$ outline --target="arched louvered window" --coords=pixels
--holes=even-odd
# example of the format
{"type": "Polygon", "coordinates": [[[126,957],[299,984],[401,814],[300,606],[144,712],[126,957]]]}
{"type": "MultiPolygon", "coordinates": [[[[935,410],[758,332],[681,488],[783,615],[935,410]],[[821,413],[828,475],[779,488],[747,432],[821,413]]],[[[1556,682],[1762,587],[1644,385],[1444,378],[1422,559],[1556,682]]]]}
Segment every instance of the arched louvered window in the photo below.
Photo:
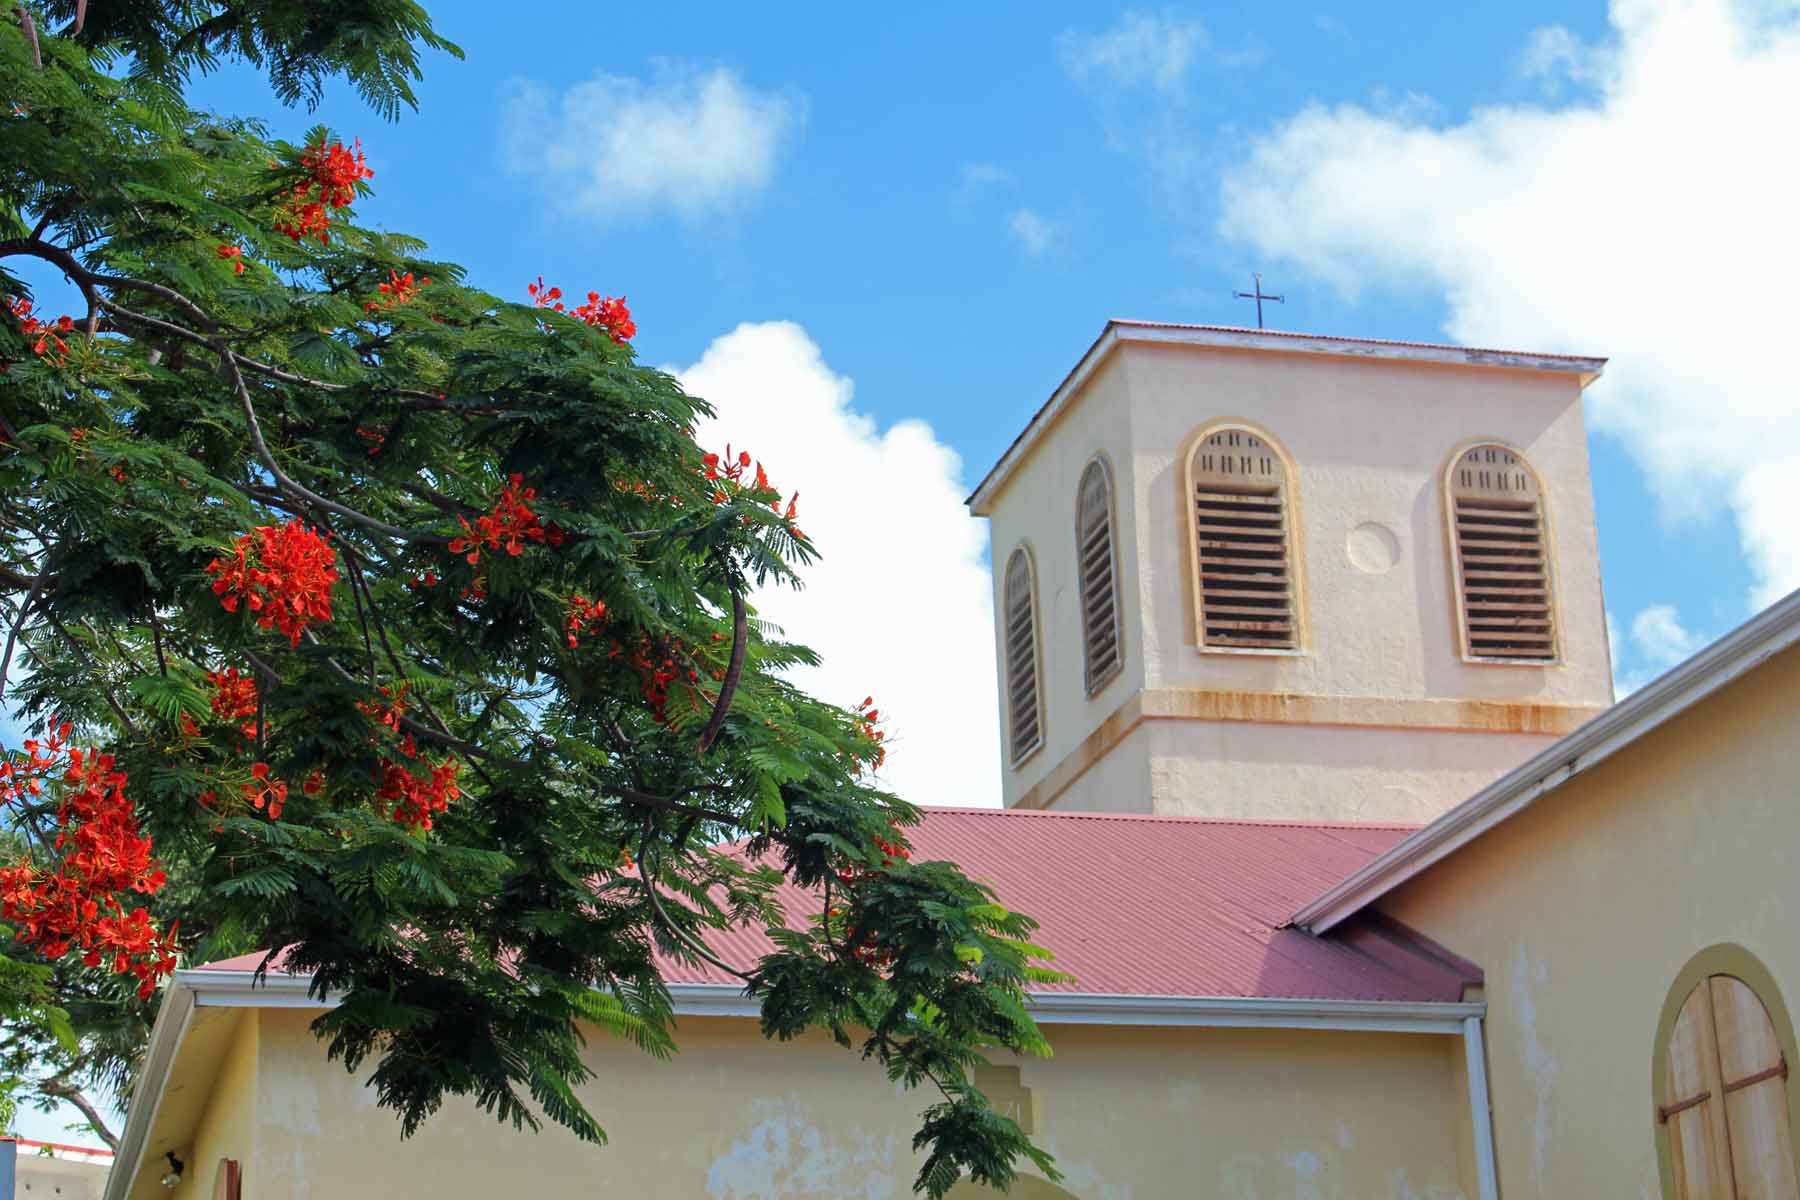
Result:
{"type": "Polygon", "coordinates": [[[1029,552],[1022,546],[1014,550],[1008,561],[1004,581],[1003,604],[1008,733],[1012,761],[1016,765],[1038,748],[1042,740],[1040,692],[1038,676],[1035,575],[1029,552]]]}
{"type": "Polygon", "coordinates": [[[1079,484],[1076,519],[1076,543],[1079,579],[1086,690],[1091,696],[1118,673],[1122,662],[1118,587],[1112,501],[1112,478],[1104,459],[1097,457],[1085,468],[1079,484]]]}
{"type": "Polygon", "coordinates": [[[1518,453],[1501,445],[1478,445],[1460,454],[1452,465],[1447,486],[1459,617],[1466,657],[1487,660],[1552,660],[1557,657],[1550,558],[1542,490],[1535,473],[1518,453]]]}
{"type": "Polygon", "coordinates": [[[1657,1120],[1667,1128],[1666,1164],[1673,1191],[1665,1200],[1712,1200],[1735,1197],[1739,1200],[1795,1200],[1799,1195],[1788,1103],[1789,1066],[1773,1022],[1762,1000],[1746,982],[1728,973],[1704,977],[1688,994],[1665,1044],[1661,1087],[1656,1106],[1657,1120]]]}
{"type": "Polygon", "coordinates": [[[1207,433],[1195,444],[1187,459],[1187,488],[1195,550],[1197,593],[1195,597],[1201,646],[1258,650],[1290,650],[1300,645],[1292,515],[1292,486],[1285,459],[1263,436],[1242,428],[1227,427],[1207,433]]]}

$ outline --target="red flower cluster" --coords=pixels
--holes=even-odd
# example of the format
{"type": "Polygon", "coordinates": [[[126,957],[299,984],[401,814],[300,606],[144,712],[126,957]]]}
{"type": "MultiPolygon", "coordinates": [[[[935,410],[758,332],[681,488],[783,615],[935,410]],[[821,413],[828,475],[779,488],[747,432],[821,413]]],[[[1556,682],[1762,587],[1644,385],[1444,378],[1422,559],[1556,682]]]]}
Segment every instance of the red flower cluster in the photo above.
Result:
{"type": "Polygon", "coordinates": [[[153,864],[151,839],[140,834],[133,805],[124,793],[127,775],[114,769],[113,757],[66,747],[71,726],[53,722],[47,739],[25,741],[26,760],[0,766],[6,800],[42,794],[42,780],[66,755],[67,767],[60,780],[65,790],[56,814],[59,831],[53,845],[62,857],[53,870],[26,862],[0,869],[0,915],[17,926],[16,938],[47,958],[58,958],[78,947],[87,966],[108,965],[115,972],[132,974],[140,980],[139,996],[152,995],[157,981],[175,968],[175,928],[159,935],[143,906],[127,913],[118,897],[125,892],[154,893],[164,885],[165,874],[153,864]]]}
{"type": "Polygon", "coordinates": [[[519,556],[526,540],[558,547],[565,536],[553,522],[545,526],[529,505],[536,497],[535,489],[523,487],[522,475],[513,474],[504,488],[492,514],[479,518],[472,528],[466,518],[459,518],[468,536],[455,539],[448,546],[452,553],[467,553],[467,560],[472,566],[479,563],[481,547],[498,550],[503,547],[510,556],[519,556]]]}
{"type": "Polygon", "coordinates": [[[604,329],[617,344],[625,345],[635,336],[637,329],[623,296],[602,298],[597,292],[588,292],[586,303],[572,310],[571,315],[591,326],[604,329]]]}
{"type": "Polygon", "coordinates": [[[301,165],[309,174],[295,186],[281,220],[276,223],[275,229],[297,242],[306,237],[316,236],[322,245],[329,242],[329,209],[342,209],[353,202],[357,183],[374,175],[368,167],[358,139],[352,151],[338,142],[310,147],[302,157],[301,165]]]}
{"type": "Polygon", "coordinates": [[[65,315],[52,322],[42,321],[33,315],[33,302],[22,297],[12,297],[8,302],[11,314],[18,321],[22,335],[29,340],[35,339],[32,348],[34,353],[58,366],[66,361],[68,347],[62,336],[73,332],[73,318],[65,315]]]}
{"type": "Polygon", "coordinates": [[[289,636],[291,645],[297,645],[303,631],[311,624],[329,622],[332,617],[332,590],[338,579],[335,551],[319,533],[296,520],[280,527],[261,527],[237,539],[234,561],[216,558],[207,566],[207,573],[216,576],[212,588],[227,612],[236,612],[240,601],[259,615],[257,623],[264,628],[276,628],[289,636]]]}
{"type": "MultiPolygon", "coordinates": [[[[688,683],[696,683],[699,675],[694,669],[678,666],[676,655],[684,655],[684,647],[679,639],[670,639],[662,649],[647,636],[642,636],[636,649],[626,661],[638,671],[641,696],[649,706],[654,720],[660,723],[666,722],[666,709],[669,699],[669,685],[684,677],[688,683]]],[[[620,658],[625,652],[619,641],[613,641],[608,654],[609,659],[620,658]]]]}
{"type": "Polygon", "coordinates": [[[602,297],[598,292],[590,291],[587,295],[587,302],[570,310],[562,302],[562,293],[559,287],[546,287],[540,274],[535,283],[527,284],[528,293],[535,307],[549,308],[558,313],[567,313],[590,326],[604,329],[615,342],[624,345],[638,332],[624,297],[602,297]]]}
{"type": "Polygon", "coordinates": [[[589,601],[579,594],[575,594],[570,599],[569,610],[566,622],[566,629],[568,644],[572,649],[577,647],[579,635],[585,626],[599,624],[605,618],[606,606],[602,601],[589,601]]]}
{"type": "Polygon", "coordinates": [[[408,303],[417,296],[418,289],[431,283],[430,276],[416,280],[411,272],[402,275],[390,269],[390,280],[377,285],[383,299],[366,303],[365,311],[371,313],[379,309],[387,309],[408,303]]]}
{"type": "Polygon", "coordinates": [[[878,728],[879,710],[872,707],[873,703],[872,697],[866,697],[855,709],[861,733],[875,745],[877,753],[869,768],[873,771],[879,771],[885,762],[886,750],[882,744],[885,739],[885,733],[878,728]]]}
{"type": "MultiPolygon", "coordinates": [[[[911,852],[903,841],[897,827],[890,825],[893,832],[892,840],[878,836],[874,840],[874,846],[882,855],[880,868],[841,868],[836,873],[840,881],[851,885],[875,878],[881,871],[910,860],[911,852]]],[[[858,929],[852,920],[846,928],[845,934],[851,956],[857,963],[884,971],[893,965],[893,957],[878,949],[876,931],[872,929],[858,929]]],[[[846,915],[846,909],[834,906],[827,915],[843,919],[846,915]]]]}
{"type": "MultiPolygon", "coordinates": [[[[707,453],[702,460],[702,474],[705,479],[715,483],[726,482],[758,492],[776,492],[776,499],[770,502],[771,510],[781,514],[790,523],[796,518],[798,492],[792,494],[783,512],[779,499],[779,493],[770,482],[760,461],[755,462],[755,475],[753,483],[745,484],[742,479],[752,463],[752,457],[746,452],[740,452],[734,457],[729,443],[723,457],[715,453],[707,453]]],[[[724,504],[730,497],[724,489],[716,486],[712,498],[715,505],[724,504]]],[[[791,531],[796,538],[804,540],[806,535],[795,526],[791,531]]]]}
{"type": "Polygon", "coordinates": [[[256,734],[255,718],[259,707],[260,695],[258,682],[254,676],[241,674],[233,667],[229,667],[223,672],[209,672],[207,677],[214,689],[210,702],[213,715],[224,721],[238,723],[239,731],[247,738],[254,738],[256,734]]]}
{"type": "Polygon", "coordinates": [[[216,253],[221,260],[230,261],[236,274],[242,274],[245,270],[245,265],[242,259],[243,250],[240,245],[221,243],[216,247],[216,253]]]}
{"type": "Polygon", "coordinates": [[[376,701],[360,701],[357,706],[361,712],[397,737],[401,732],[401,722],[407,707],[405,700],[407,685],[401,685],[396,695],[393,689],[381,686],[380,693],[390,702],[385,705],[376,701]]]}
{"type": "Polygon", "coordinates": [[[429,775],[418,775],[399,763],[384,758],[378,773],[379,786],[375,798],[376,812],[383,816],[391,815],[395,821],[410,830],[430,831],[433,827],[434,814],[445,810],[461,794],[456,779],[461,765],[452,756],[436,767],[429,767],[429,775]]]}

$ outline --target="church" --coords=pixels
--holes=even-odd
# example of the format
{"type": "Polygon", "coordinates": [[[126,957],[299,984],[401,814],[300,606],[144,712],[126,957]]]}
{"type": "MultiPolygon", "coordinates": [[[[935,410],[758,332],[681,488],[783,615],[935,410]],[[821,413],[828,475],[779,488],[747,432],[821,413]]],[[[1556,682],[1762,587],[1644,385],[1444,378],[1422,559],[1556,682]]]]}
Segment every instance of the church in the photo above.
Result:
{"type": "MultiPolygon", "coordinates": [[[[977,1081],[1055,1156],[1064,1180],[1024,1179],[1024,1200],[1706,1198],[1797,1200],[1795,1031],[1786,1000],[1800,998],[1799,593],[1615,705],[1581,397],[1605,365],[1595,358],[1226,328],[1112,321],[975,489],[968,506],[992,525],[1004,808],[932,810],[912,838],[920,856],[952,859],[1032,916],[1071,979],[1032,997],[1055,1056],[995,1063],[977,1081]]],[[[765,1043],[752,1006],[726,976],[676,969],[680,1055],[665,1064],[597,1034],[586,1101],[613,1140],[597,1149],[560,1130],[520,1134],[466,1104],[447,1106],[410,1140],[307,1031],[319,1008],[301,977],[254,978],[256,955],[178,972],[165,995],[105,1199],[537,1196],[900,1200],[917,1168],[909,1142],[920,1102],[825,1040],[765,1043]]],[[[717,952],[748,960],[761,936],[746,931],[717,952]]]]}

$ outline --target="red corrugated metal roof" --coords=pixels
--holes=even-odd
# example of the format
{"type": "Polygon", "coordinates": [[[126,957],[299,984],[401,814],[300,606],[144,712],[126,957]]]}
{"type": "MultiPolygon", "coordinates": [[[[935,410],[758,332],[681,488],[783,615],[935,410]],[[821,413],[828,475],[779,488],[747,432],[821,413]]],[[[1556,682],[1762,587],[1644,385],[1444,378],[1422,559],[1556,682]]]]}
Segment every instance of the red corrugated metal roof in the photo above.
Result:
{"type": "MultiPolygon", "coordinates": [[[[921,825],[907,831],[916,860],[947,859],[995,888],[1003,904],[1034,916],[1043,926],[1034,939],[1056,952],[1056,966],[1075,980],[1034,990],[1092,994],[1428,1001],[1461,999],[1459,979],[1424,947],[1398,944],[1391,934],[1376,953],[1353,938],[1320,938],[1285,926],[1291,913],[1411,832],[1413,826],[1267,822],[1079,813],[931,808],[921,825]]],[[[761,930],[741,929],[709,936],[709,947],[726,961],[749,969],[771,946],[761,930]]],[[[717,970],[671,961],[664,964],[671,983],[735,983],[717,970]]],[[[817,903],[794,888],[783,899],[797,919],[817,903]]],[[[260,954],[210,964],[204,969],[253,970],[260,954]]]]}
{"type": "MultiPolygon", "coordinates": [[[[931,808],[920,825],[907,831],[916,860],[941,859],[956,862],[972,877],[992,885],[1005,905],[1035,917],[1043,926],[1034,939],[1056,952],[1055,966],[1075,979],[1034,990],[1097,994],[1416,1000],[1460,999],[1427,972],[1404,972],[1341,943],[1282,928],[1294,910],[1411,832],[1413,827],[1242,821],[1069,812],[931,808]]],[[[760,931],[742,929],[708,939],[711,950],[730,963],[748,967],[770,947],[760,931]]],[[[669,963],[672,982],[731,982],[715,969],[669,963]]],[[[797,891],[786,898],[791,911],[812,907],[797,891]]]]}

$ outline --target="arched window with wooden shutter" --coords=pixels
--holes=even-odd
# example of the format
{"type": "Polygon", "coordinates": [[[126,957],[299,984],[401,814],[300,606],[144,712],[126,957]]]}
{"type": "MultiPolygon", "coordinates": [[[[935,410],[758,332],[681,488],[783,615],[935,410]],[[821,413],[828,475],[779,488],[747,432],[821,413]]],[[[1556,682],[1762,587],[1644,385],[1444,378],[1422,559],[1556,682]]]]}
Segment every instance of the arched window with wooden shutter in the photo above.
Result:
{"type": "Polygon", "coordinates": [[[1446,490],[1458,618],[1465,658],[1488,661],[1548,661],[1557,658],[1552,571],[1543,490],[1536,474],[1518,451],[1498,444],[1482,444],[1461,452],[1451,464],[1446,490]]]}
{"type": "Polygon", "coordinates": [[[1078,490],[1076,518],[1076,539],[1086,690],[1091,696],[1118,674],[1122,664],[1120,618],[1113,513],[1113,490],[1111,473],[1104,459],[1096,456],[1082,473],[1078,490]]]}
{"type": "Polygon", "coordinates": [[[1204,648],[1262,651],[1292,651],[1301,644],[1293,513],[1293,485],[1285,456],[1263,435],[1243,427],[1229,426],[1210,430],[1196,440],[1186,459],[1186,494],[1193,559],[1194,600],[1199,644],[1204,648]]]}
{"type": "Polygon", "coordinates": [[[1012,762],[1016,765],[1036,750],[1042,743],[1041,692],[1039,683],[1035,573],[1029,552],[1021,545],[1013,551],[1008,561],[1004,578],[1003,603],[1008,736],[1012,762]]]}
{"type": "Polygon", "coordinates": [[[1657,1120],[1667,1127],[1667,1176],[1674,1190],[1665,1200],[1796,1200],[1800,1198],[1788,1104],[1789,1065],[1770,1013],[1757,993],[1742,979],[1730,974],[1712,974],[1701,979],[1686,995],[1666,1042],[1657,1120]]]}

